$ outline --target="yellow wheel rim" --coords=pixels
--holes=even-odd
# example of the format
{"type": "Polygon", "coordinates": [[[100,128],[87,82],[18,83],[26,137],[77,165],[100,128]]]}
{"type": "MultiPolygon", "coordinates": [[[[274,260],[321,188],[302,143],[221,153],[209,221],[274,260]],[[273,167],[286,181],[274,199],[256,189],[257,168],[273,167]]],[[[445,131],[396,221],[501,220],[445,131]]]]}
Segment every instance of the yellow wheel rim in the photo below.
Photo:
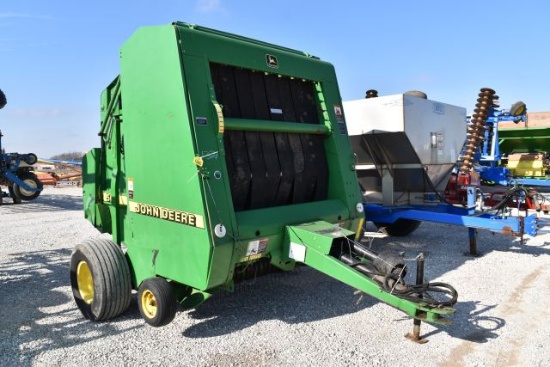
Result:
{"type": "Polygon", "coordinates": [[[144,290],[141,297],[141,303],[142,309],[145,315],[149,318],[153,318],[156,316],[157,312],[157,302],[155,297],[153,293],[149,290],[144,290]]]}
{"type": "Polygon", "coordinates": [[[77,284],[79,292],[81,297],[87,304],[91,304],[93,300],[94,296],[94,287],[92,274],[89,267],[85,261],[81,261],[78,265],[76,271],[77,284]]]}

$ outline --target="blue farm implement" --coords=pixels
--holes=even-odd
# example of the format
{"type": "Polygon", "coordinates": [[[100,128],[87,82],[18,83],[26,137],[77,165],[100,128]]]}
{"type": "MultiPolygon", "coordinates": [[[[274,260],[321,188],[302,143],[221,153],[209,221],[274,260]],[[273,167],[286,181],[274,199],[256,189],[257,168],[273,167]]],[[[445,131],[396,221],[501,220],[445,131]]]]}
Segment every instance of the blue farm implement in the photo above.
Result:
{"type": "MultiPolygon", "coordinates": [[[[43,185],[33,172],[32,165],[37,162],[37,156],[33,153],[22,154],[16,153],[5,153],[1,141],[3,135],[0,130],[0,186],[7,186],[9,192],[5,192],[0,189],[0,204],[2,204],[4,197],[11,197],[15,204],[36,199],[39,195],[42,189],[43,185]]],[[[4,107],[7,101],[4,93],[0,89],[0,109],[4,107]]]]}

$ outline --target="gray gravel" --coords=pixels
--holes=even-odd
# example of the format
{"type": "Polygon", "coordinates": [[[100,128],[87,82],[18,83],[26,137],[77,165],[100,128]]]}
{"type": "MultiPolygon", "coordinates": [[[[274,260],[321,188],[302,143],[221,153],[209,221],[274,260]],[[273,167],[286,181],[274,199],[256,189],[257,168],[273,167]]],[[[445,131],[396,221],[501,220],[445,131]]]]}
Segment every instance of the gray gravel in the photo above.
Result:
{"type": "Polygon", "coordinates": [[[70,293],[68,265],[72,247],[83,240],[101,235],[83,218],[80,188],[48,188],[36,201],[19,205],[6,204],[0,207],[0,366],[124,366],[128,365],[189,366],[471,366],[550,366],[550,351],[546,346],[550,336],[550,234],[529,239],[523,244],[512,238],[480,230],[477,244],[483,257],[473,258],[462,255],[469,248],[466,228],[424,222],[409,238],[376,238],[372,244],[374,250],[389,247],[405,251],[407,258],[413,259],[419,251],[426,253],[426,279],[448,282],[458,289],[459,298],[452,325],[444,327],[422,324],[422,335],[430,341],[422,346],[411,342],[402,336],[412,330],[412,321],[401,312],[370,297],[357,295],[353,289],[309,268],[301,268],[291,273],[274,274],[238,285],[234,293],[221,293],[193,311],[180,310],[172,323],[162,328],[151,328],[141,319],[134,299],[130,308],[123,316],[106,323],[92,323],[82,318],[70,293]]]}

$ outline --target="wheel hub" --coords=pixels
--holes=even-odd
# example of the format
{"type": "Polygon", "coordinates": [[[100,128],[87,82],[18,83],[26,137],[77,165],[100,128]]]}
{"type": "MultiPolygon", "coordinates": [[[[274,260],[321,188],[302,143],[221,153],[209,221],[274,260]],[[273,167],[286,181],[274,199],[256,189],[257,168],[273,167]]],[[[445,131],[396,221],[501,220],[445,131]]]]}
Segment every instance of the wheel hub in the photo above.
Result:
{"type": "Polygon", "coordinates": [[[149,290],[145,290],[142,294],[141,298],[141,302],[142,308],[144,312],[149,318],[153,318],[156,316],[157,310],[157,302],[155,297],[153,293],[149,290]]]}
{"type": "Polygon", "coordinates": [[[76,274],[78,289],[82,300],[88,304],[92,303],[94,296],[94,287],[92,274],[89,267],[85,261],[81,261],[77,267],[76,274]]]}

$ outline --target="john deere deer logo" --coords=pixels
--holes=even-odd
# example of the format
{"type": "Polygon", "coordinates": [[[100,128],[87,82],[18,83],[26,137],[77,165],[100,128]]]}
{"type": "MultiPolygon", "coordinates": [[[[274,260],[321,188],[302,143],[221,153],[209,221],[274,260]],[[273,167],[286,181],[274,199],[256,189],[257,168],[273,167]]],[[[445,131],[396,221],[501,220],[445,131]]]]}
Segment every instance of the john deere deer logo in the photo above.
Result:
{"type": "Polygon", "coordinates": [[[279,64],[278,63],[277,57],[276,57],[272,55],[266,54],[266,62],[269,67],[274,68],[278,68],[279,64]]]}

